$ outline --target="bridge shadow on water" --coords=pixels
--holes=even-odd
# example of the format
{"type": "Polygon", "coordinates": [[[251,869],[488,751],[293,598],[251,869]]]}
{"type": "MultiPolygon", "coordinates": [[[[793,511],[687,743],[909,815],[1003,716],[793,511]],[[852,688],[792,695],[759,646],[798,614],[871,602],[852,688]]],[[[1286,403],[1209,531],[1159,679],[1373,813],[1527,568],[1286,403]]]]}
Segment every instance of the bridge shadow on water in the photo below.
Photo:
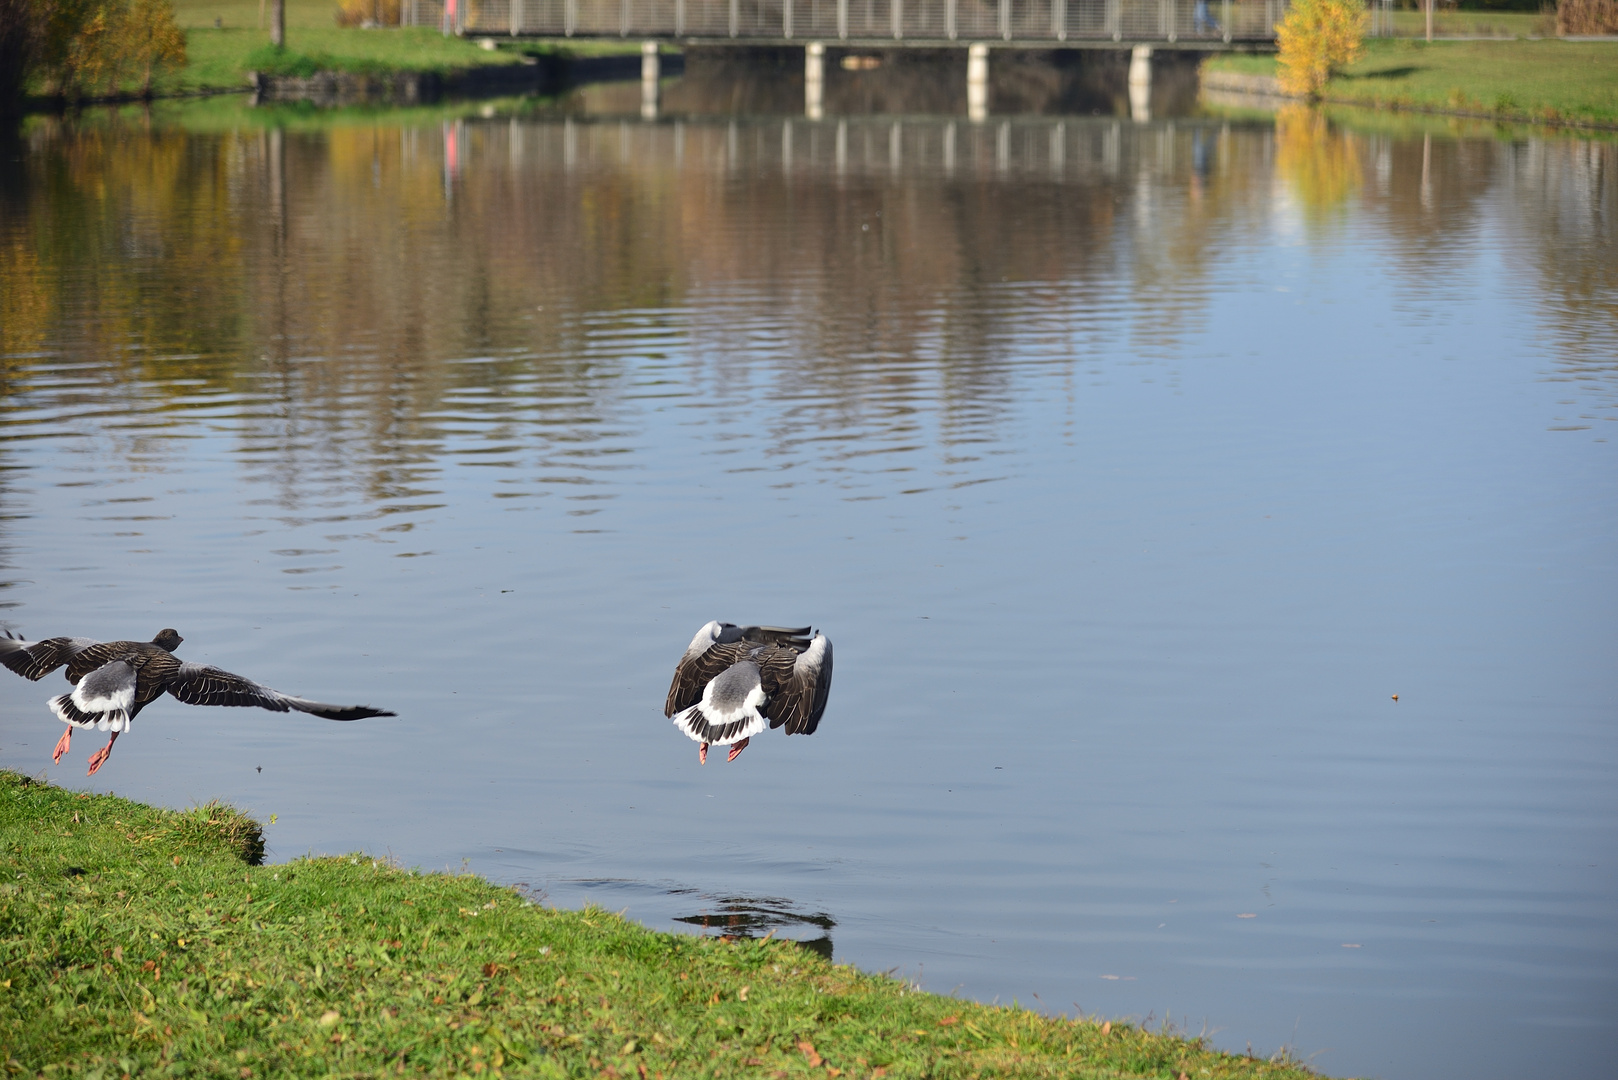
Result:
{"type": "MultiPolygon", "coordinates": [[[[826,117],[873,115],[967,115],[966,50],[909,48],[881,49],[827,47],[823,110],[826,117]]],[[[663,84],[658,114],[669,117],[803,115],[805,110],[803,50],[795,48],[688,47],[684,53],[683,74],[663,84]]],[[[1034,50],[996,52],[990,64],[988,112],[992,115],[1130,115],[1127,50],[1034,50]]],[[[1165,53],[1153,58],[1151,104],[1154,117],[1191,115],[1197,104],[1197,59],[1194,55],[1165,53]]],[[[570,113],[603,116],[638,114],[642,101],[639,82],[603,82],[580,85],[561,97],[561,108],[570,113]]]]}

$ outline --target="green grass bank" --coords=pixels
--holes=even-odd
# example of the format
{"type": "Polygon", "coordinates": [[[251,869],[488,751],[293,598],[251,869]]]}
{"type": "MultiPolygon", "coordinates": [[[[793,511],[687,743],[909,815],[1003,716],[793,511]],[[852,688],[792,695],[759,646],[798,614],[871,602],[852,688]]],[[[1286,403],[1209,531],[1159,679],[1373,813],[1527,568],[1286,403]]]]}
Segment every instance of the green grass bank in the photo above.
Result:
{"type": "MultiPolygon", "coordinates": [[[[1329,102],[1384,109],[1436,112],[1540,124],[1618,126],[1618,43],[1547,40],[1425,42],[1405,39],[1368,39],[1364,57],[1328,83],[1323,97],[1329,102]]],[[[1205,71],[1274,76],[1274,56],[1232,55],[1209,58],[1205,71]]]]}
{"type": "Polygon", "coordinates": [[[359,855],[256,866],[264,845],[258,824],[221,804],[170,812],[111,796],[78,794],[0,771],[0,1040],[8,1073],[52,1077],[188,1076],[229,1078],[329,1076],[698,1077],[833,1077],[1302,1078],[1313,1074],[1298,1065],[1219,1053],[1196,1041],[1120,1023],[1049,1018],[1015,1007],[992,1007],[916,991],[902,981],[833,964],[789,942],[707,939],[653,932],[599,909],[553,911],[472,875],[422,874],[359,855]]]}

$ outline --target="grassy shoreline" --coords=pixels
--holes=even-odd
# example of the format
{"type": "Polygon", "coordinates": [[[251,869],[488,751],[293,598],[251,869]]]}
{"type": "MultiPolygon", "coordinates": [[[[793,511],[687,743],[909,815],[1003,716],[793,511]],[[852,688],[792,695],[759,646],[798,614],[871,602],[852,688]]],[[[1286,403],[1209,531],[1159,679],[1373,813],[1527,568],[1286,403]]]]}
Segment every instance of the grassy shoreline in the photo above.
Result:
{"type": "Polygon", "coordinates": [[[1199,1041],[1116,1023],[1056,1018],[924,993],[902,981],[828,962],[791,942],[694,938],[651,931],[599,909],[553,911],[475,876],[420,873],[357,854],[262,866],[263,835],[255,821],[217,803],[176,813],[109,796],[78,794],[0,770],[0,986],[0,1035],[9,1071],[51,1076],[179,1075],[213,1077],[428,1075],[664,1077],[710,1076],[1274,1078],[1296,1080],[1315,1075],[1297,1064],[1220,1053],[1199,1041]]]}
{"type": "MultiPolygon", "coordinates": [[[[1322,100],[1333,104],[1561,126],[1618,127],[1618,43],[1551,40],[1425,42],[1400,39],[1368,39],[1365,56],[1327,84],[1322,100]]],[[[1275,76],[1274,56],[1233,55],[1208,58],[1204,70],[1267,77],[1275,76]]]]}

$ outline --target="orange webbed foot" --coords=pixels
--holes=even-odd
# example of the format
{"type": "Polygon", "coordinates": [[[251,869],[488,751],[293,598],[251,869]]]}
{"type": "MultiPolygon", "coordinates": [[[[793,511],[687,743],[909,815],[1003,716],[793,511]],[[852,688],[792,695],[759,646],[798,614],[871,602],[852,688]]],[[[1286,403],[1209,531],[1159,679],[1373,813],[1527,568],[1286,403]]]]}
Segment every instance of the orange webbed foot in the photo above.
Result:
{"type": "Polygon", "coordinates": [[[64,732],[55,746],[53,753],[53,763],[59,763],[62,757],[66,755],[70,750],[71,738],[73,729],[70,725],[64,732]]]}
{"type": "Polygon", "coordinates": [[[93,753],[89,759],[87,776],[93,776],[105,762],[108,758],[119,733],[113,732],[106,745],[93,753]]]}
{"type": "Polygon", "coordinates": [[[699,764],[704,765],[705,766],[709,747],[709,743],[702,743],[699,747],[699,764]]]}
{"type": "Polygon", "coordinates": [[[727,756],[727,763],[734,761],[750,741],[750,738],[745,738],[732,745],[727,756]]]}

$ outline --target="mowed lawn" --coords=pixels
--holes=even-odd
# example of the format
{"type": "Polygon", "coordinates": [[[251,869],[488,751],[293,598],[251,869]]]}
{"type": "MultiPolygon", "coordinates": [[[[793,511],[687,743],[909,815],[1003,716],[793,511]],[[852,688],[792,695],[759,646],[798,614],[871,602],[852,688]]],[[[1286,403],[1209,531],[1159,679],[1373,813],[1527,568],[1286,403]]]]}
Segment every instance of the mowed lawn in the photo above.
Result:
{"type": "Polygon", "coordinates": [[[1213,1051],[1202,1042],[1124,1022],[1054,1017],[923,993],[904,981],[837,965],[792,942],[717,939],[653,932],[600,909],[561,912],[471,875],[423,874],[359,854],[262,866],[262,829],[240,812],[215,804],[175,813],[104,795],[79,794],[0,771],[0,1041],[8,1073],[56,1077],[183,1076],[206,1078],[416,1076],[675,1078],[679,1077],[962,1078],[1306,1080],[1314,1074],[1295,1064],[1213,1051]]]}
{"type": "MultiPolygon", "coordinates": [[[[1618,124],[1618,43],[1542,40],[1434,42],[1368,39],[1365,56],[1327,84],[1326,100],[1377,107],[1484,113],[1507,119],[1555,123],[1618,124]]],[[[1269,56],[1232,56],[1209,59],[1209,69],[1274,75],[1275,59],[1269,56]]]]}

